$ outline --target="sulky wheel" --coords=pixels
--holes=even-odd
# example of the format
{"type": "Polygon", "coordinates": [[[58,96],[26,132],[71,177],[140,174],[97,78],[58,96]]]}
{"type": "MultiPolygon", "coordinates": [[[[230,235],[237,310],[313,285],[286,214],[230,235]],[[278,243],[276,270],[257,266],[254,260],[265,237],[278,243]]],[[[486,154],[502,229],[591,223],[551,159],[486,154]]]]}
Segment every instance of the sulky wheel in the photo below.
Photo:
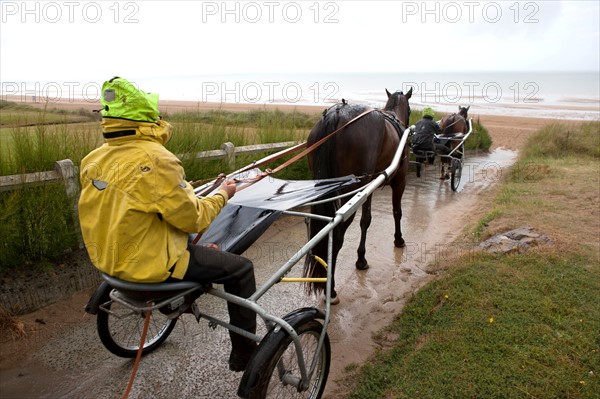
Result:
{"type": "Polygon", "coordinates": [[[453,161],[451,167],[451,187],[453,191],[457,191],[458,188],[460,183],[462,171],[462,163],[460,159],[453,159],[453,161]]]}
{"type": "Polygon", "coordinates": [[[331,356],[331,349],[328,334],[325,335],[323,344],[317,353],[317,348],[320,336],[323,332],[323,326],[318,320],[306,320],[293,327],[299,336],[307,370],[311,366],[313,359],[317,359],[314,371],[306,389],[300,392],[297,386],[301,376],[295,346],[291,337],[286,334],[280,339],[269,340],[257,350],[253,364],[260,369],[255,383],[243,397],[254,399],[271,398],[290,398],[319,399],[323,393],[328,378],[331,356]]]}
{"type": "MultiPolygon", "coordinates": [[[[109,351],[118,356],[128,358],[134,358],[139,348],[146,314],[145,312],[134,311],[118,303],[110,300],[107,292],[102,301],[101,309],[97,313],[97,328],[99,336],[103,344],[109,351]]],[[[172,331],[177,321],[177,318],[171,319],[158,310],[152,312],[142,354],[146,354],[152,351],[161,345],[166,339],[172,331]]]]}

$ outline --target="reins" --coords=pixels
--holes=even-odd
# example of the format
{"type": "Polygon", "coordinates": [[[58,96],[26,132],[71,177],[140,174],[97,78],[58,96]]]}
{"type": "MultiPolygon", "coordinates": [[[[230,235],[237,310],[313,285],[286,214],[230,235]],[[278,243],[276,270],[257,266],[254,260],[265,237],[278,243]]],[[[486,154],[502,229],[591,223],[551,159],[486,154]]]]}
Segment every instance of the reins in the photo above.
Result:
{"type": "MultiPolygon", "coordinates": [[[[240,174],[274,161],[298,150],[306,147],[306,142],[304,142],[272,155],[264,158],[259,162],[255,162],[243,168],[232,173],[233,174],[240,174]]],[[[212,191],[212,190],[220,185],[227,176],[221,172],[213,184],[207,188],[197,195],[201,196],[212,191]]],[[[197,184],[207,183],[213,180],[211,179],[207,180],[200,180],[189,182],[193,186],[197,184]]]]}
{"type": "MultiPolygon", "coordinates": [[[[444,131],[445,131],[450,127],[451,127],[459,122],[460,122],[461,119],[456,119],[454,122],[444,127],[444,131]]],[[[456,115],[461,117],[466,123],[466,118],[465,118],[461,115],[459,113],[455,113],[451,115],[453,116],[456,115]]]]}
{"type": "Polygon", "coordinates": [[[377,109],[370,109],[365,111],[348,121],[342,126],[334,131],[313,144],[274,169],[268,169],[259,175],[250,179],[238,180],[248,183],[236,189],[238,192],[270,175],[278,172],[302,158],[313,151],[342,130],[349,125],[359,119],[372,112],[377,111],[377,109]]]}
{"type": "MultiPolygon", "coordinates": [[[[247,183],[237,188],[236,193],[256,183],[266,177],[282,170],[288,166],[296,162],[310,153],[330,139],[349,125],[368,114],[376,111],[381,113],[396,129],[401,136],[403,129],[403,124],[393,115],[378,109],[372,108],[359,114],[331,133],[311,145],[310,147],[306,148],[306,142],[293,147],[278,154],[274,157],[270,157],[266,158],[260,162],[252,164],[234,173],[239,174],[270,162],[274,161],[303,147],[305,149],[285,162],[273,169],[267,169],[260,174],[254,177],[246,179],[235,179],[236,182],[247,183]]],[[[197,195],[200,196],[213,190],[217,187],[226,179],[226,175],[220,174],[213,184],[197,195]]]]}

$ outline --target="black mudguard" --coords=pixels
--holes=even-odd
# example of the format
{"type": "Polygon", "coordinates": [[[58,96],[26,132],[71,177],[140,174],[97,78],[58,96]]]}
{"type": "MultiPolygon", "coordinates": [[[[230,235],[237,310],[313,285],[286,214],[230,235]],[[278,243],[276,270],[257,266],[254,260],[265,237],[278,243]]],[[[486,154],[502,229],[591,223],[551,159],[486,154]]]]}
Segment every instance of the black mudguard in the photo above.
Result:
{"type": "MultiPolygon", "coordinates": [[[[261,341],[254,355],[248,364],[245,370],[239,385],[237,394],[242,398],[247,398],[252,389],[256,384],[259,378],[259,374],[262,370],[264,362],[269,359],[264,359],[260,356],[261,348],[266,345],[273,343],[280,342],[288,336],[287,332],[282,328],[275,326],[265,336],[261,341]]],[[[317,308],[305,307],[291,312],[282,318],[294,328],[298,325],[310,320],[319,319],[324,320],[325,316],[323,312],[317,308]]]]}
{"type": "Polygon", "coordinates": [[[94,293],[89,300],[85,307],[85,311],[90,314],[95,315],[97,314],[100,305],[108,300],[110,291],[113,289],[107,282],[103,281],[98,287],[94,293]]]}

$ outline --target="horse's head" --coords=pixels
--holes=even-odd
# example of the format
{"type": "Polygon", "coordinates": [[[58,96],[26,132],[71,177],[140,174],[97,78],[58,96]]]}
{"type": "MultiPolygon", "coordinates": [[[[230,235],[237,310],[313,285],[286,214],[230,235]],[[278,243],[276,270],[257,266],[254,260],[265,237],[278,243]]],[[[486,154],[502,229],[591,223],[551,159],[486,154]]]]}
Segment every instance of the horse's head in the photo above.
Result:
{"type": "Polygon", "coordinates": [[[392,94],[386,89],[388,100],[383,110],[394,113],[398,119],[402,122],[405,127],[408,126],[410,116],[410,112],[409,100],[412,95],[412,86],[406,94],[401,91],[397,91],[392,94]]]}
{"type": "Polygon", "coordinates": [[[463,107],[459,106],[459,116],[460,114],[463,118],[467,119],[468,115],[468,111],[470,107],[471,106],[463,107]]]}

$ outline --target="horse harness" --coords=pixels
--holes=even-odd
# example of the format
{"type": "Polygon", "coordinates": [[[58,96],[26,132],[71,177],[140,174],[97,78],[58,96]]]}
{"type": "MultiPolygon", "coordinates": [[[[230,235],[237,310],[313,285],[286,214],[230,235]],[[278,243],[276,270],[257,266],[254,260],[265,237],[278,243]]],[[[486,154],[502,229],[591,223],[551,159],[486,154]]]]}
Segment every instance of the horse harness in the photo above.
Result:
{"type": "Polygon", "coordinates": [[[393,114],[386,112],[382,110],[379,110],[379,111],[383,117],[393,125],[397,132],[400,138],[402,135],[405,129],[402,122],[393,114]]]}
{"type": "MultiPolygon", "coordinates": [[[[377,110],[384,118],[386,120],[392,124],[398,134],[400,141],[405,130],[404,125],[394,114],[387,112],[383,110],[377,110]]],[[[389,183],[390,177],[385,171],[364,175],[358,178],[369,177],[374,177],[380,174],[384,174],[385,178],[384,185],[389,183]]],[[[406,157],[406,153],[403,153],[400,163],[401,162],[405,161],[406,157]]]]}
{"type": "MultiPolygon", "coordinates": [[[[451,127],[461,121],[461,119],[456,119],[454,122],[444,127],[444,130],[449,129],[447,128],[451,127]]],[[[451,115],[454,116],[458,116],[464,120],[466,121],[466,118],[465,118],[461,115],[457,113],[455,113],[451,115]]]]}

